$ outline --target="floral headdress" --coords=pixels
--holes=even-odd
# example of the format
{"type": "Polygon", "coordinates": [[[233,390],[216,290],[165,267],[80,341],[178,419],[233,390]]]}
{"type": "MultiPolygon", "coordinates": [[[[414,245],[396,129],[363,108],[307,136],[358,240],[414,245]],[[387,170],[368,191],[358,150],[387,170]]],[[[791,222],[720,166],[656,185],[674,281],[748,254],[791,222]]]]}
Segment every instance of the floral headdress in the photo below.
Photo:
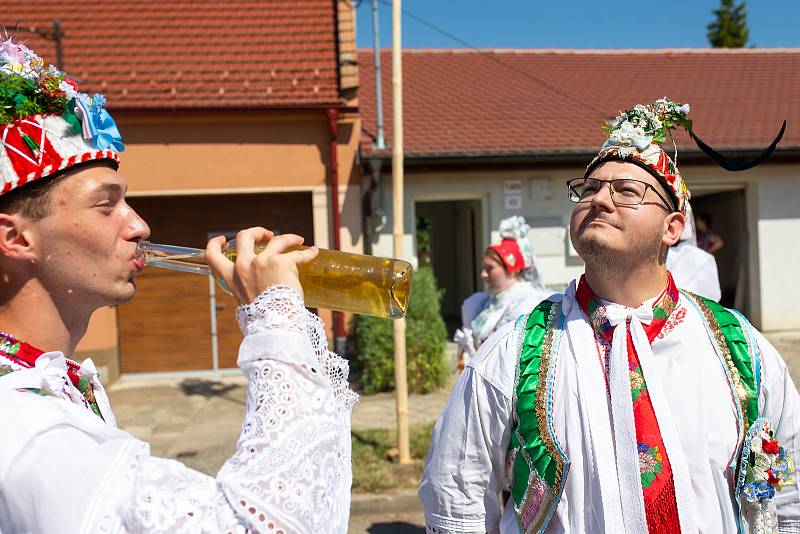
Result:
{"type": "Polygon", "coordinates": [[[684,128],[700,148],[716,163],[727,170],[738,171],[749,169],[766,159],[773,151],[782,137],[786,126],[785,121],[779,134],[769,147],[757,158],[741,161],[737,161],[726,158],[702,141],[692,130],[692,121],[687,117],[691,107],[687,104],[679,104],[664,97],[646,105],[638,104],[629,110],[623,112],[612,121],[603,125],[608,137],[597,155],[587,168],[586,177],[603,162],[615,160],[629,161],[645,168],[665,185],[678,211],[685,213],[686,204],[690,197],[689,191],[677,167],[677,151],[671,131],[680,127],[684,128]],[[668,137],[672,141],[674,149],[674,159],[661,147],[668,137]]]}
{"type": "Polygon", "coordinates": [[[52,65],[45,67],[43,59],[23,44],[8,39],[0,42],[0,195],[33,181],[46,177],[83,162],[106,159],[118,164],[118,153],[125,149],[114,121],[104,108],[105,98],[100,94],[88,95],[78,91],[76,83],[63,72],[52,65]]]}

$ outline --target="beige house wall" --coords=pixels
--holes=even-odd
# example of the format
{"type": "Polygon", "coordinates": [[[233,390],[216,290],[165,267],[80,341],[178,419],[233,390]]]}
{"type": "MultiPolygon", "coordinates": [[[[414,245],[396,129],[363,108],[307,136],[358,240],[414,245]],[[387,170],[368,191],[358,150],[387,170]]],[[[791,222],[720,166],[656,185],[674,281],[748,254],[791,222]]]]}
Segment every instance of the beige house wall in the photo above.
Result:
{"type": "MultiPolygon", "coordinates": [[[[129,183],[128,196],[187,195],[296,191],[312,191],[315,242],[322,247],[329,247],[331,222],[328,163],[330,135],[325,109],[315,110],[199,112],[116,112],[115,116],[126,143],[126,150],[121,159],[120,171],[129,183]]],[[[363,252],[360,176],[355,164],[360,132],[360,119],[356,112],[340,112],[338,123],[337,149],[341,222],[340,243],[344,251],[363,252]]],[[[76,351],[78,357],[93,356],[98,366],[106,368],[106,375],[118,376],[118,334],[115,308],[103,308],[94,314],[86,334],[76,351]]],[[[330,314],[322,312],[323,317],[330,326],[330,314]]]]}

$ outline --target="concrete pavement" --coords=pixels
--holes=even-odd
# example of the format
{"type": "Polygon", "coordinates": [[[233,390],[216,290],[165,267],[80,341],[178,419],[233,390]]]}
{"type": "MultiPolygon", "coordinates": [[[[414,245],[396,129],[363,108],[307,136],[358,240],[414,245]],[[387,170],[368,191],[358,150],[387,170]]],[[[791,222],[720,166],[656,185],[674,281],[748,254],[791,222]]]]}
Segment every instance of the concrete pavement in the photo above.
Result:
{"type": "MultiPolygon", "coordinates": [[[[192,378],[140,381],[124,379],[112,385],[109,392],[119,426],[137,437],[150,443],[153,455],[178,459],[191,468],[213,475],[233,452],[243,419],[246,383],[242,377],[210,377],[204,378],[192,378]]],[[[415,491],[405,491],[380,495],[354,494],[351,508],[350,533],[393,534],[424,533],[424,519],[415,491]]],[[[392,428],[395,424],[394,399],[390,393],[368,396],[363,396],[354,411],[352,420],[353,428],[392,428]]],[[[409,404],[412,423],[432,421],[437,418],[447,398],[447,391],[426,395],[410,395],[409,404]]]]}

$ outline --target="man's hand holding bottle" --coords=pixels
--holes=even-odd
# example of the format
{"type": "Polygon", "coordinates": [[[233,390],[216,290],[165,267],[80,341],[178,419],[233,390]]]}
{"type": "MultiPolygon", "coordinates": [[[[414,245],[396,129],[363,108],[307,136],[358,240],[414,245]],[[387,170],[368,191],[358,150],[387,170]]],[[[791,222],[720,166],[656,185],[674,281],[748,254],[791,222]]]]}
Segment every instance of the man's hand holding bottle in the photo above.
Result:
{"type": "Polygon", "coordinates": [[[302,250],[296,249],[303,244],[304,238],[294,234],[286,234],[275,236],[273,232],[261,227],[254,227],[239,232],[236,237],[236,262],[227,259],[223,250],[226,240],[225,236],[219,236],[211,239],[206,248],[206,261],[213,271],[227,284],[239,304],[250,304],[261,292],[274,285],[282,285],[291,287],[303,298],[303,289],[299,280],[298,267],[312,261],[319,254],[319,249],[313,246],[302,250]],[[265,248],[257,254],[255,250],[257,244],[266,244],[265,248]]]}

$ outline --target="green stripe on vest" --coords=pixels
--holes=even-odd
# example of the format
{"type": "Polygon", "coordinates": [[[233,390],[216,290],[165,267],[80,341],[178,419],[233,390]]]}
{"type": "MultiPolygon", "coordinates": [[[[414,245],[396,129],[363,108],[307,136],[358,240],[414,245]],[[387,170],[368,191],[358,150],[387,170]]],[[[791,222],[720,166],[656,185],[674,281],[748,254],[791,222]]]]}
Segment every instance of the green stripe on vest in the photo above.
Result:
{"type": "Polygon", "coordinates": [[[514,417],[510,446],[513,453],[513,480],[511,491],[517,517],[523,532],[535,532],[547,525],[560,498],[569,466],[569,462],[558,447],[549,425],[550,395],[549,371],[552,367],[551,356],[554,352],[551,345],[558,342],[557,333],[563,331],[559,324],[562,318],[560,304],[544,300],[528,315],[520,341],[514,398],[514,417]]]}
{"type": "MultiPolygon", "coordinates": [[[[519,375],[516,387],[517,400],[516,405],[517,427],[512,435],[512,448],[520,445],[516,434],[526,437],[524,447],[538,473],[552,486],[555,479],[555,462],[548,455],[543,442],[538,419],[535,415],[535,394],[541,382],[540,375],[542,348],[547,330],[547,320],[554,302],[544,301],[528,317],[525,328],[525,335],[519,361],[519,375]]],[[[512,493],[521,495],[525,492],[530,474],[530,470],[526,462],[519,455],[514,467],[514,484],[512,493]]]]}

